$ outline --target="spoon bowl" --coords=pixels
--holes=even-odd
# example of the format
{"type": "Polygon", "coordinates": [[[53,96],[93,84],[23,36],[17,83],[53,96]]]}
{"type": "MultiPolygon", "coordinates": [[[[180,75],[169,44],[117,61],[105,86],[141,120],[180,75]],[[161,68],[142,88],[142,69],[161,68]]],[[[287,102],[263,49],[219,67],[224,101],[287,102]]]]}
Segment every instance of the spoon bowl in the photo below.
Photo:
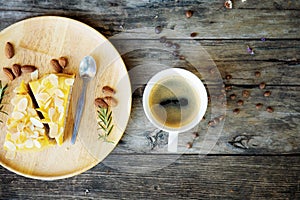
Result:
{"type": "Polygon", "coordinates": [[[95,77],[96,71],[96,63],[93,57],[91,56],[86,56],[81,60],[79,68],[79,74],[81,78],[87,78],[91,79],[95,77]]]}
{"type": "Polygon", "coordinates": [[[80,63],[79,70],[79,74],[80,76],[83,80],[83,85],[81,90],[81,94],[78,101],[77,105],[77,109],[76,111],[74,127],[72,136],[71,141],[72,144],[75,144],[76,139],[80,123],[84,107],[85,101],[85,96],[87,88],[88,82],[95,77],[97,67],[94,58],[91,56],[85,56],[80,63]]]}

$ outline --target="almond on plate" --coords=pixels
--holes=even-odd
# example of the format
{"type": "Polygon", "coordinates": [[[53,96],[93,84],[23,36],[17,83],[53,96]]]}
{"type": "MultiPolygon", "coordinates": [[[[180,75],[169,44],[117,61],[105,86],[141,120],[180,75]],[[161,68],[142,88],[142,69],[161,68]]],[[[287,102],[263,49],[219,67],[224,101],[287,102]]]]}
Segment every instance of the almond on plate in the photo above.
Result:
{"type": "Polygon", "coordinates": [[[35,66],[31,65],[24,65],[21,67],[21,71],[24,73],[30,73],[36,70],[37,68],[35,66]]]}
{"type": "Polygon", "coordinates": [[[15,78],[13,73],[11,69],[9,68],[5,68],[7,67],[3,68],[3,71],[4,73],[11,81],[15,79],[13,78],[15,78]]]}
{"type": "Polygon", "coordinates": [[[5,54],[8,59],[12,58],[14,55],[14,48],[12,44],[13,43],[7,42],[5,46],[5,54]]]}

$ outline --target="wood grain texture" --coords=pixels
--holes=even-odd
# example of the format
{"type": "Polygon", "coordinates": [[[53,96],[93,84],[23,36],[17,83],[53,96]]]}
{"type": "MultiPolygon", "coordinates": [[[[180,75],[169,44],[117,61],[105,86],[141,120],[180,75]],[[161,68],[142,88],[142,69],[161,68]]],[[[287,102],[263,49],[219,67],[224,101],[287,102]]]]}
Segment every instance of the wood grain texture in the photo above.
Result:
{"type": "MultiPolygon", "coordinates": [[[[0,186],[0,197],[3,199],[35,199],[44,198],[48,199],[52,198],[61,199],[131,199],[220,199],[299,199],[300,195],[299,181],[300,171],[300,156],[273,156],[269,157],[259,156],[208,156],[200,159],[197,155],[191,156],[184,155],[170,165],[157,171],[143,174],[119,172],[102,164],[97,166],[91,170],[73,178],[57,181],[45,182],[23,178],[16,175],[2,168],[0,170],[2,180],[0,186]]],[[[112,155],[114,162],[123,162],[131,164],[132,155],[112,155]]],[[[137,155],[151,160],[152,155],[137,155]]],[[[161,156],[162,159],[167,159],[167,156],[161,156]]],[[[169,155],[168,159],[173,159],[169,155]]]]}
{"type": "MultiPolygon", "coordinates": [[[[198,32],[197,38],[259,38],[263,37],[270,38],[299,38],[299,15],[300,5],[298,1],[287,1],[283,0],[271,1],[266,0],[253,2],[249,1],[243,3],[239,1],[234,2],[234,9],[224,9],[223,5],[225,1],[219,0],[209,1],[201,0],[175,1],[171,0],[163,1],[117,1],[113,0],[101,1],[58,1],[30,1],[26,0],[18,1],[2,1],[0,8],[2,15],[1,29],[8,25],[25,18],[42,15],[57,15],[69,17],[82,21],[95,28],[106,36],[110,36],[123,31],[141,27],[153,27],[160,25],[166,28],[177,30],[185,34],[188,39],[191,32],[198,32]],[[185,16],[185,11],[190,9],[195,12],[189,20],[185,16]]],[[[147,33],[142,33],[140,38],[147,38],[147,33]]]]}
{"type": "MultiPolygon", "coordinates": [[[[123,58],[129,71],[145,62],[159,62],[170,66],[185,67],[196,72],[187,61],[179,61],[171,55],[172,49],[167,53],[162,50],[162,46],[157,39],[163,35],[184,47],[193,42],[200,43],[213,59],[222,79],[206,79],[205,85],[217,89],[211,92],[213,102],[220,102],[221,84],[234,86],[231,91],[226,92],[227,103],[225,120],[212,129],[215,136],[221,128],[222,133],[208,155],[204,157],[191,149],[187,151],[184,142],[181,147],[185,150],[185,155],[163,153],[168,135],[153,128],[145,118],[142,109],[141,99],[146,78],[155,71],[155,67],[136,77],[134,87],[132,110],[129,124],[123,137],[117,148],[103,162],[87,172],[74,177],[58,181],[44,182],[21,177],[0,167],[0,199],[39,199],[43,198],[80,199],[300,199],[299,178],[300,174],[299,137],[299,52],[300,2],[295,0],[234,1],[233,9],[228,10],[223,8],[224,0],[186,0],[122,1],[112,0],[98,1],[94,0],[84,1],[14,0],[8,1],[0,0],[0,30],[20,20],[35,16],[52,15],[66,16],[86,23],[108,37],[112,38],[121,32],[127,42],[135,42],[139,44],[152,44],[160,50],[156,51],[145,49],[124,54],[123,58]],[[273,93],[267,98],[263,97],[257,85],[262,81],[266,82],[267,88],[273,93]],[[244,99],[244,106],[237,106],[236,101],[241,98],[241,92],[246,89],[251,91],[250,99],[244,99]],[[162,34],[155,34],[154,28],[159,25],[163,27],[162,34]],[[185,10],[195,11],[190,19],[185,18],[185,10]],[[254,105],[259,102],[264,104],[263,110],[257,111],[254,105]],[[274,107],[274,113],[263,111],[268,104],[274,107]],[[253,49],[256,54],[250,55],[247,51],[247,45],[253,49]],[[242,109],[238,115],[233,115],[232,110],[236,108],[242,109]],[[230,100],[229,97],[234,92],[237,96],[237,100],[230,100]],[[261,71],[261,78],[254,77],[255,71],[261,71]],[[196,37],[190,38],[191,32],[197,32],[196,37]],[[233,77],[229,81],[224,78],[229,74],[233,77]],[[169,162],[169,166],[161,165],[169,162]],[[171,30],[175,34],[168,34],[171,30]]],[[[210,104],[205,121],[201,121],[200,133],[206,132],[208,120],[216,116],[210,104]]],[[[187,134],[187,142],[193,138],[192,132],[187,134]]],[[[205,73],[208,77],[210,72],[208,68],[205,73]]],[[[214,143],[216,138],[212,137],[210,142],[214,143]]],[[[190,54],[184,54],[188,59],[190,54]]],[[[196,52],[191,51],[191,56],[196,52]]]]}
{"type": "MultiPolygon", "coordinates": [[[[299,132],[300,128],[299,124],[300,110],[299,103],[300,99],[298,87],[292,87],[280,86],[282,87],[269,86],[264,90],[260,90],[258,86],[252,87],[234,86],[231,91],[226,92],[226,99],[222,96],[213,96],[212,100],[216,107],[217,103],[226,101],[227,105],[223,113],[217,114],[217,111],[212,111],[210,103],[205,116],[205,119],[200,122],[197,128],[180,135],[181,145],[178,152],[192,153],[199,152],[203,146],[197,146],[197,141],[195,141],[195,151],[192,150],[187,152],[186,143],[193,141],[193,134],[196,130],[199,134],[201,142],[210,131],[217,137],[211,147],[208,153],[217,154],[231,153],[238,154],[259,154],[296,153],[300,151],[299,146],[300,141],[299,132]],[[208,127],[208,122],[221,115],[225,115],[224,121],[213,127],[208,127]],[[250,91],[250,97],[246,98],[241,95],[244,90],[250,91]],[[264,97],[264,91],[271,91],[271,97],[264,97]],[[270,106],[274,109],[273,113],[266,112],[266,108],[270,106]],[[263,107],[257,111],[256,107],[256,103],[262,103],[263,107]],[[244,101],[244,105],[240,106],[236,103],[240,99],[244,101]],[[237,108],[241,110],[239,114],[234,114],[233,110],[237,108]],[[231,94],[236,94],[236,99],[231,101],[230,97],[231,94]]],[[[143,111],[142,104],[142,92],[143,88],[134,92],[133,104],[135,105],[132,109],[130,120],[121,142],[118,146],[115,151],[125,153],[134,152],[139,153],[143,152],[154,153],[166,153],[165,148],[167,144],[167,140],[168,134],[164,132],[159,132],[147,119],[143,111]]]]}
{"type": "MultiPolygon", "coordinates": [[[[180,60],[172,55],[174,48],[166,48],[163,44],[159,42],[159,38],[163,36],[167,37],[173,33],[171,30],[166,33],[156,34],[149,34],[153,40],[141,40],[125,39],[130,34],[121,34],[123,39],[119,39],[109,38],[113,43],[118,44],[117,48],[121,53],[129,72],[138,66],[142,66],[151,63],[152,65],[147,68],[149,75],[162,65],[176,67],[184,67],[190,69],[201,78],[200,74],[195,70],[195,66],[191,66],[189,59],[191,58],[198,59],[193,56],[199,56],[199,51],[205,51],[210,56],[217,68],[215,72],[219,71],[220,74],[223,79],[225,84],[238,85],[257,85],[261,82],[265,82],[268,85],[298,86],[300,74],[299,68],[300,60],[300,42],[297,40],[267,40],[264,42],[260,40],[198,40],[196,41],[171,39],[167,40],[180,45],[179,54],[185,56],[187,60],[180,60]],[[129,48],[125,46],[132,46],[133,51],[122,54],[123,49],[129,48]],[[247,50],[247,45],[254,49],[255,54],[251,55],[247,50]],[[259,78],[255,77],[256,70],[262,74],[259,78]],[[226,75],[231,75],[232,79],[226,81],[226,75]]],[[[210,72],[212,66],[201,65],[200,72],[204,76],[201,80],[208,84],[214,84],[217,79],[210,78],[217,75],[210,72]]],[[[138,76],[142,79],[148,75],[145,73],[138,76]]],[[[138,35],[135,33],[132,35],[138,35]]]]}
{"type": "MultiPolygon", "coordinates": [[[[131,119],[122,142],[116,150],[122,152],[152,152],[165,153],[166,139],[169,134],[159,132],[149,123],[143,112],[142,103],[143,88],[150,77],[165,66],[172,67],[182,67],[190,70],[200,77],[208,87],[208,92],[216,102],[228,102],[223,114],[226,114],[224,127],[218,127],[223,130],[215,130],[217,139],[215,147],[208,152],[213,153],[286,153],[299,152],[299,145],[300,139],[298,135],[300,128],[298,124],[299,112],[299,91],[298,87],[299,77],[299,67],[298,48],[293,45],[299,42],[295,40],[271,40],[267,41],[255,40],[198,40],[202,48],[209,53],[217,68],[205,65],[200,67],[199,71],[188,61],[194,55],[199,56],[199,49],[195,47],[195,43],[188,40],[168,39],[180,45],[180,51],[187,59],[182,61],[172,55],[173,48],[165,48],[156,38],[170,35],[173,31],[166,31],[165,34],[148,34],[154,40],[126,40],[126,33],[119,38],[111,40],[121,52],[129,46],[133,46],[134,51],[123,54],[123,58],[129,72],[133,87],[134,97],[131,119]],[[222,96],[222,83],[226,86],[232,86],[232,90],[227,92],[226,101],[222,96]],[[249,99],[242,97],[242,90],[249,90],[251,94],[249,99]],[[247,50],[247,45],[254,48],[255,54],[251,55],[247,50]],[[257,110],[255,106],[258,102],[264,104],[263,109],[257,110]],[[264,90],[259,89],[260,82],[265,82],[267,86],[264,90]],[[265,109],[269,106],[273,107],[275,113],[268,113],[265,109]],[[271,97],[263,97],[264,91],[271,91],[271,97]],[[243,106],[236,105],[239,98],[245,102],[243,106]],[[241,110],[238,115],[232,114],[235,107],[241,110]],[[231,93],[237,96],[235,100],[230,100],[231,93]],[[261,73],[260,77],[255,76],[256,70],[261,73]],[[225,79],[227,75],[233,76],[230,80],[225,79]],[[222,77],[216,79],[218,71],[222,77]],[[212,74],[211,69],[217,70],[212,74]],[[219,137],[217,131],[220,131],[219,137]]],[[[211,108],[209,106],[206,119],[200,123],[200,135],[207,133],[207,123],[217,116],[211,116],[211,108]]],[[[181,152],[187,151],[185,145],[192,140],[192,131],[182,137],[181,152]]]]}

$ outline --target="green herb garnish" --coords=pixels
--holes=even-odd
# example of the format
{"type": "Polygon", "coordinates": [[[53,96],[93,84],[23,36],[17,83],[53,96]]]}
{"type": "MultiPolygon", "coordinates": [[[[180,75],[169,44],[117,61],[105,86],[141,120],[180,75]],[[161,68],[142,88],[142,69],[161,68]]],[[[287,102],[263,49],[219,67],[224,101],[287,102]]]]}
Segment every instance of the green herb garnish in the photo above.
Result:
{"type": "MultiPolygon", "coordinates": [[[[3,110],[4,105],[2,105],[2,101],[5,94],[5,92],[8,86],[7,84],[3,87],[2,88],[2,83],[0,79],[0,113],[2,113],[8,115],[8,113],[4,111],[3,110]]],[[[3,123],[2,119],[1,121],[0,119],[0,123],[3,123]]]]}
{"type": "Polygon", "coordinates": [[[103,130],[103,133],[98,135],[99,137],[99,139],[101,139],[106,142],[110,142],[113,143],[113,141],[111,141],[107,140],[107,138],[111,132],[114,126],[112,123],[112,111],[109,110],[109,108],[101,108],[99,105],[99,110],[97,111],[99,120],[98,125],[99,125],[99,129],[103,130]]]}

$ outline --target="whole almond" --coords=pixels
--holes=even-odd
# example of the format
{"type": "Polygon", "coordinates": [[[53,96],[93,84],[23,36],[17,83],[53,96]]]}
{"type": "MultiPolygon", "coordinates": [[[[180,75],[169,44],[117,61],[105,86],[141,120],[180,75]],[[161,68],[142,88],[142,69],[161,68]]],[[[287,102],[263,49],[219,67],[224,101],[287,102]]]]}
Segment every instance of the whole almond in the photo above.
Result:
{"type": "Polygon", "coordinates": [[[115,90],[109,86],[104,86],[102,89],[103,94],[107,95],[108,96],[113,96],[115,94],[115,90]]]}
{"type": "Polygon", "coordinates": [[[238,114],[240,113],[240,109],[237,108],[233,110],[233,113],[237,115],[238,114]]]}
{"type": "Polygon", "coordinates": [[[188,18],[192,17],[193,13],[193,11],[189,10],[188,9],[185,13],[186,17],[188,18]]]}
{"type": "Polygon", "coordinates": [[[97,107],[106,108],[108,107],[108,104],[101,98],[96,98],[95,100],[95,104],[97,107]]]}
{"type": "Polygon", "coordinates": [[[4,73],[11,81],[15,79],[13,78],[15,78],[13,73],[12,72],[10,68],[3,68],[3,71],[4,73]]]}
{"type": "Polygon", "coordinates": [[[65,57],[60,57],[58,60],[59,65],[63,68],[65,68],[67,66],[68,62],[67,58],[65,57]]]}
{"type": "Polygon", "coordinates": [[[237,103],[237,105],[242,106],[244,103],[244,101],[242,100],[238,100],[237,103]]]}
{"type": "Polygon", "coordinates": [[[250,91],[246,90],[243,90],[242,92],[242,96],[246,98],[248,98],[250,95],[250,91]]]}
{"type": "Polygon", "coordinates": [[[32,65],[23,65],[21,68],[21,72],[26,73],[30,73],[36,70],[36,67],[32,65]]]}
{"type": "Polygon", "coordinates": [[[5,54],[8,59],[12,58],[14,55],[14,49],[13,45],[9,42],[7,42],[5,48],[5,54]]]}
{"type": "Polygon", "coordinates": [[[263,104],[261,103],[257,103],[256,105],[256,109],[258,109],[258,110],[262,108],[263,104]]]}
{"type": "Polygon", "coordinates": [[[266,83],[265,82],[261,82],[259,86],[260,89],[264,89],[266,87],[266,83]]]}
{"type": "Polygon", "coordinates": [[[110,106],[113,107],[117,106],[118,103],[116,99],[110,96],[107,96],[102,99],[110,106]]]}
{"type": "Polygon", "coordinates": [[[274,109],[272,107],[268,106],[266,110],[268,110],[266,111],[270,113],[274,112],[274,109]]]}
{"type": "Polygon", "coordinates": [[[63,69],[60,65],[57,59],[52,59],[50,62],[50,63],[52,67],[55,71],[55,72],[59,73],[62,72],[62,68],[63,69]]]}
{"type": "Polygon", "coordinates": [[[265,91],[264,94],[265,97],[269,97],[271,95],[271,91],[265,91]]]}
{"type": "Polygon", "coordinates": [[[15,77],[19,77],[21,74],[21,66],[18,64],[14,64],[12,67],[12,71],[15,76],[15,77]]]}

